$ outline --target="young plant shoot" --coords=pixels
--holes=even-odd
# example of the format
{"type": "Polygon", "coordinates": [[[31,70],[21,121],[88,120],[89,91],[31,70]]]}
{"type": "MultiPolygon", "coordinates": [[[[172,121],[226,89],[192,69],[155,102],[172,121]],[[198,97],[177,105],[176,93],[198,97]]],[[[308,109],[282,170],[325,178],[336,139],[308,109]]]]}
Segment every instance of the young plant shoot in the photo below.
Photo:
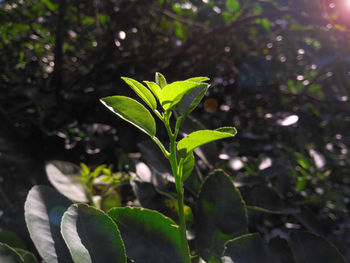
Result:
{"type": "Polygon", "coordinates": [[[180,128],[186,118],[198,105],[204,96],[209,87],[209,78],[205,77],[198,77],[192,78],[182,81],[178,81],[168,84],[164,76],[160,73],[156,73],[155,78],[155,82],[145,81],[146,86],[134,79],[123,77],[122,78],[136,93],[153,113],[153,114],[159,118],[164,125],[169,137],[170,144],[169,148],[165,147],[163,143],[157,138],[157,132],[156,123],[152,114],[145,106],[133,99],[123,96],[113,96],[102,98],[100,101],[110,110],[121,118],[135,126],[149,136],[158,145],[165,157],[169,160],[175,180],[177,195],[178,206],[179,226],[181,236],[182,250],[186,257],[186,263],[191,262],[188,244],[186,234],[186,226],[184,208],[184,194],[183,183],[191,172],[194,165],[194,161],[193,150],[202,145],[217,140],[232,137],[237,133],[235,127],[224,127],[213,130],[201,130],[190,133],[187,137],[177,140],[180,128]],[[174,128],[171,127],[170,120],[173,111],[177,111],[178,117],[174,128]]]}

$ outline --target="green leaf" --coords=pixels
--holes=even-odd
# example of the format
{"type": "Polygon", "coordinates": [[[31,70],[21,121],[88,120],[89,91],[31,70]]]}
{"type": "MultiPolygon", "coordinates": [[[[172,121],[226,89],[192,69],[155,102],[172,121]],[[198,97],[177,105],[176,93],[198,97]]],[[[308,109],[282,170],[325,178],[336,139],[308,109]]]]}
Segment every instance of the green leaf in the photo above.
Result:
{"type": "Polygon", "coordinates": [[[157,72],[156,71],[155,77],[155,81],[158,86],[162,89],[167,85],[167,82],[165,78],[161,73],[157,72]]]}
{"type": "Polygon", "coordinates": [[[35,256],[30,252],[23,249],[18,248],[14,248],[17,253],[23,258],[23,262],[26,263],[38,263],[38,262],[35,256]]]}
{"type": "Polygon", "coordinates": [[[203,98],[205,94],[209,87],[209,85],[200,85],[186,94],[185,94],[181,100],[178,104],[177,107],[181,115],[187,115],[193,111],[198,105],[203,98]]]}
{"type": "Polygon", "coordinates": [[[253,233],[255,234],[249,234],[238,237],[226,243],[226,248],[223,259],[223,263],[227,262],[242,263],[271,263],[271,261],[268,257],[268,254],[266,245],[262,239],[259,234],[253,233]]]}
{"type": "Polygon", "coordinates": [[[0,243],[0,262],[3,263],[24,263],[23,258],[17,253],[15,249],[12,248],[6,244],[0,243]]]}
{"type": "Polygon", "coordinates": [[[191,78],[185,80],[188,81],[202,83],[210,80],[210,78],[206,77],[195,77],[191,78]]]}
{"type": "Polygon", "coordinates": [[[154,82],[144,81],[148,87],[152,92],[159,101],[160,92],[161,94],[161,89],[158,84],[154,82]]]}
{"type": "Polygon", "coordinates": [[[337,248],[325,239],[321,237],[308,232],[296,232],[291,234],[290,239],[290,243],[293,252],[298,263],[317,263],[321,262],[342,263],[346,262],[343,256],[339,252],[337,248]]]}
{"type": "Polygon", "coordinates": [[[25,212],[25,220],[30,236],[42,258],[47,262],[54,263],[64,263],[73,262],[69,252],[61,235],[60,230],[61,217],[66,210],[72,203],[71,201],[50,187],[44,186],[34,186],[28,193],[24,208],[25,212]]]}
{"type": "Polygon", "coordinates": [[[156,101],[153,95],[152,94],[144,85],[137,81],[133,79],[125,77],[122,77],[122,78],[136,93],[152,110],[156,109],[157,105],[156,101]]]}
{"type": "Polygon", "coordinates": [[[102,209],[105,211],[107,211],[111,209],[111,208],[118,207],[122,205],[122,197],[119,192],[115,192],[110,194],[109,194],[103,197],[101,204],[102,209]]]}
{"type": "Polygon", "coordinates": [[[183,170],[182,182],[183,181],[184,181],[190,176],[193,169],[194,168],[195,160],[193,153],[194,152],[190,152],[186,157],[184,161],[183,170]]]}
{"type": "Polygon", "coordinates": [[[186,94],[192,90],[200,86],[207,86],[209,85],[205,83],[201,83],[186,81],[177,81],[165,86],[161,91],[159,99],[162,106],[165,111],[169,111],[173,109],[180,101],[184,96],[186,94]]]}
{"type": "Polygon", "coordinates": [[[185,262],[189,255],[184,255],[182,251],[180,232],[177,225],[171,219],[164,216],[158,212],[141,208],[122,207],[124,208],[115,208],[109,211],[108,213],[118,225],[122,235],[128,256],[136,262],[151,263],[180,263],[185,262]]]}
{"type": "Polygon", "coordinates": [[[215,130],[201,130],[190,133],[188,136],[182,139],[178,142],[177,148],[179,152],[180,156],[185,156],[196,148],[204,144],[217,140],[231,137],[235,136],[237,132],[235,128],[231,127],[225,127],[215,130]]]}
{"type": "Polygon", "coordinates": [[[238,190],[233,184],[231,178],[222,171],[217,171],[208,176],[202,186],[197,203],[196,219],[195,223],[196,243],[198,254],[207,261],[210,259],[217,259],[222,255],[225,243],[233,238],[246,233],[247,231],[247,211],[243,200],[238,190]]]}
{"type": "Polygon", "coordinates": [[[26,249],[26,246],[23,240],[16,234],[8,230],[2,229],[0,227],[0,243],[3,243],[8,245],[12,247],[26,249]]]}
{"type": "Polygon", "coordinates": [[[109,96],[111,97],[106,97],[100,100],[107,108],[116,114],[121,118],[125,120],[138,128],[142,131],[152,137],[156,135],[156,126],[154,118],[151,114],[143,105],[136,101],[128,97],[120,96],[109,96]]]}
{"type": "Polygon", "coordinates": [[[126,258],[124,245],[117,226],[109,216],[96,208],[83,204],[75,204],[70,206],[68,210],[64,213],[61,226],[62,230],[62,235],[70,251],[75,263],[103,263],[107,262],[126,263],[126,258]]]}
{"type": "Polygon", "coordinates": [[[233,12],[235,12],[239,10],[240,9],[240,5],[238,1],[236,0],[226,0],[226,6],[233,12]]]}
{"type": "Polygon", "coordinates": [[[268,244],[271,257],[275,260],[275,263],[296,263],[294,256],[288,243],[285,239],[283,239],[278,236],[271,239],[270,238],[269,244],[268,244]]]}
{"type": "Polygon", "coordinates": [[[49,180],[52,185],[62,194],[71,200],[78,202],[83,202],[87,203],[89,200],[86,191],[81,183],[78,179],[80,167],[72,163],[63,161],[54,160],[47,163],[45,167],[46,173],[49,180]]]}

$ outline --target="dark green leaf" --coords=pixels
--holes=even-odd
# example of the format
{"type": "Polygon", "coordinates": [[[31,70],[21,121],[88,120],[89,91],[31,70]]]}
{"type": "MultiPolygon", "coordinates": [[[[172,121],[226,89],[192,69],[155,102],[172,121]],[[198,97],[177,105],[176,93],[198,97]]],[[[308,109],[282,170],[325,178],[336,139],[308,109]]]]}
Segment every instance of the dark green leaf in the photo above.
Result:
{"type": "Polygon", "coordinates": [[[3,229],[0,228],[0,243],[3,243],[8,245],[12,247],[18,248],[27,249],[25,244],[23,240],[16,234],[10,231],[3,229]]]}
{"type": "Polygon", "coordinates": [[[195,163],[195,159],[193,153],[194,152],[190,152],[186,157],[184,161],[183,170],[183,175],[182,180],[185,181],[190,175],[194,167],[195,163]]]}
{"type": "Polygon", "coordinates": [[[47,163],[45,167],[47,176],[51,184],[62,194],[71,200],[78,202],[88,202],[87,194],[81,182],[77,180],[79,173],[80,168],[74,164],[69,162],[61,161],[54,160],[47,163]]]}
{"type": "Polygon", "coordinates": [[[338,263],[345,263],[346,261],[335,246],[330,243],[325,239],[321,237],[308,232],[296,232],[291,234],[290,244],[293,252],[298,263],[317,263],[321,262],[338,263]]]}
{"type": "Polygon", "coordinates": [[[155,211],[139,208],[124,207],[122,208],[115,208],[109,211],[108,213],[118,225],[123,238],[128,256],[136,262],[151,263],[178,263],[185,262],[185,258],[190,256],[182,253],[180,233],[178,227],[172,220],[155,211]]]}
{"type": "Polygon", "coordinates": [[[159,97],[160,101],[161,104],[165,111],[169,111],[173,109],[181,100],[184,96],[186,94],[199,86],[209,86],[207,85],[209,84],[186,81],[176,81],[164,87],[161,92],[159,97]]]}
{"type": "Polygon", "coordinates": [[[14,248],[17,253],[23,258],[23,262],[26,263],[36,263],[38,262],[35,256],[31,253],[30,252],[23,249],[18,248],[14,248]]]}
{"type": "Polygon", "coordinates": [[[157,72],[156,71],[155,77],[155,81],[158,86],[162,89],[167,85],[166,79],[165,78],[161,73],[157,72]]]}
{"type": "Polygon", "coordinates": [[[177,148],[180,154],[180,156],[185,156],[196,148],[204,144],[217,140],[232,137],[236,135],[236,129],[232,127],[225,127],[215,130],[201,130],[193,132],[186,137],[182,139],[178,142],[177,148]]]}
{"type": "Polygon", "coordinates": [[[223,252],[225,243],[229,240],[234,238],[247,232],[247,211],[243,200],[238,190],[233,184],[232,179],[222,171],[217,171],[208,176],[202,186],[197,203],[197,208],[195,224],[196,226],[196,245],[199,255],[206,260],[213,258],[217,258],[221,256],[223,252]]]}
{"type": "Polygon", "coordinates": [[[209,85],[199,85],[199,86],[189,92],[183,96],[183,97],[177,106],[179,113],[183,115],[187,115],[193,111],[198,105],[203,98],[205,94],[209,87],[209,85]]]}
{"type": "Polygon", "coordinates": [[[0,243],[0,262],[3,263],[24,263],[23,258],[12,248],[6,244],[0,243]]]}
{"type": "Polygon", "coordinates": [[[269,242],[269,249],[271,257],[274,259],[275,263],[296,263],[294,256],[288,243],[286,240],[279,237],[273,237],[269,242]]]}
{"type": "Polygon", "coordinates": [[[156,101],[153,95],[152,94],[144,85],[137,81],[133,79],[125,77],[122,77],[122,78],[136,93],[152,110],[156,109],[157,105],[156,101]]]}
{"type": "Polygon", "coordinates": [[[116,114],[121,118],[132,124],[147,134],[152,137],[156,135],[156,126],[154,118],[151,114],[143,105],[136,101],[130,98],[122,96],[109,96],[111,97],[106,97],[100,100],[107,108],[116,114]]]}
{"type": "Polygon", "coordinates": [[[40,255],[46,262],[55,263],[64,263],[73,262],[69,252],[61,235],[60,228],[61,218],[63,214],[72,203],[72,202],[50,187],[44,186],[35,186],[29,191],[25,205],[25,219],[29,233],[40,255]]]}
{"type": "Polygon", "coordinates": [[[266,246],[260,235],[255,233],[256,234],[249,234],[241,236],[236,238],[231,241],[227,242],[225,251],[223,259],[223,263],[229,262],[240,263],[271,263],[271,261],[268,257],[267,247],[266,246]]]}
{"type": "Polygon", "coordinates": [[[62,228],[62,235],[70,251],[75,263],[104,263],[109,262],[122,263],[126,263],[126,258],[124,245],[117,226],[108,215],[97,209],[84,204],[75,204],[70,206],[68,210],[64,213],[61,226],[62,228]]]}

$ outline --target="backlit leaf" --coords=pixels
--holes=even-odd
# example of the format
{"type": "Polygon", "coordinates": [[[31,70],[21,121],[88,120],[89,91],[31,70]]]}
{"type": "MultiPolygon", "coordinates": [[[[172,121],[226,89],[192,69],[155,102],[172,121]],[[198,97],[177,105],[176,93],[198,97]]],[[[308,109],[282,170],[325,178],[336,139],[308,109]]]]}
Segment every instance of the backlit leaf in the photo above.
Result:
{"type": "Polygon", "coordinates": [[[201,83],[186,81],[176,81],[164,87],[161,92],[159,97],[160,101],[161,104],[164,109],[164,110],[169,111],[173,109],[180,101],[184,96],[186,94],[192,90],[200,86],[207,86],[209,85],[205,83],[201,83]]]}
{"type": "Polygon", "coordinates": [[[132,124],[147,134],[152,137],[156,135],[156,126],[154,118],[151,114],[143,105],[136,101],[128,97],[122,96],[109,96],[111,97],[106,97],[100,100],[107,108],[116,114],[121,118],[132,124]]]}
{"type": "Polygon", "coordinates": [[[187,115],[193,111],[198,105],[203,98],[205,94],[209,87],[209,85],[200,85],[186,94],[185,94],[177,106],[179,113],[183,115],[187,115]]]}
{"type": "Polygon", "coordinates": [[[204,144],[217,140],[232,137],[236,135],[236,129],[232,127],[224,127],[216,130],[201,130],[190,133],[188,136],[182,139],[178,142],[177,148],[180,154],[180,156],[185,156],[196,148],[204,144]]]}
{"type": "Polygon", "coordinates": [[[182,180],[185,181],[190,175],[194,167],[195,163],[195,159],[193,153],[194,152],[190,152],[186,157],[184,161],[183,170],[183,175],[182,180]]]}
{"type": "Polygon", "coordinates": [[[155,99],[151,92],[142,84],[139,82],[133,79],[125,77],[122,77],[122,78],[135,92],[153,111],[157,106],[157,104],[155,99]]]}
{"type": "Polygon", "coordinates": [[[167,85],[167,82],[165,78],[161,73],[157,72],[156,71],[155,77],[155,81],[158,86],[162,89],[167,85]]]}
{"type": "Polygon", "coordinates": [[[144,81],[148,87],[159,101],[159,97],[160,95],[161,89],[158,84],[154,82],[144,81]]]}

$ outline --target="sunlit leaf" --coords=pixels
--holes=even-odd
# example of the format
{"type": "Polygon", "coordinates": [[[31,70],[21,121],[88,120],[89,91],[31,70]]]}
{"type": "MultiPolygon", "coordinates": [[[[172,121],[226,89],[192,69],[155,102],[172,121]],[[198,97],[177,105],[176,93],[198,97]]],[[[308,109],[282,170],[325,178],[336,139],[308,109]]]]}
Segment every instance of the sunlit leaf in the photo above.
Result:
{"type": "Polygon", "coordinates": [[[76,178],[78,177],[80,168],[74,164],[69,162],[53,160],[47,163],[45,167],[46,173],[49,180],[52,185],[62,194],[71,200],[78,202],[83,202],[87,203],[89,200],[86,192],[83,186],[80,181],[76,178]]]}
{"type": "Polygon", "coordinates": [[[185,262],[185,258],[189,258],[189,255],[184,255],[182,250],[180,233],[177,225],[171,219],[164,216],[158,212],[146,209],[134,207],[124,207],[122,208],[115,208],[109,211],[108,213],[117,224],[121,232],[122,237],[124,241],[128,257],[136,262],[151,263],[180,263],[185,262]]]}
{"type": "Polygon", "coordinates": [[[179,103],[178,102],[177,109],[178,109],[180,114],[183,115],[187,115],[193,111],[198,105],[203,98],[205,94],[209,87],[209,85],[200,85],[186,94],[185,94],[179,103]]]}
{"type": "Polygon", "coordinates": [[[29,191],[24,209],[25,211],[25,220],[30,236],[42,258],[47,262],[54,263],[66,263],[73,262],[67,247],[61,235],[60,226],[62,215],[72,203],[72,202],[52,188],[45,186],[35,186],[29,191]]]}
{"type": "Polygon", "coordinates": [[[156,101],[153,95],[152,94],[144,85],[137,81],[133,79],[125,77],[122,77],[122,78],[135,92],[152,110],[156,109],[157,105],[156,101]]]}
{"type": "Polygon", "coordinates": [[[193,132],[186,137],[182,139],[178,142],[177,148],[180,154],[180,156],[185,156],[196,148],[199,147],[204,144],[217,140],[231,137],[235,136],[237,132],[235,128],[233,127],[223,127],[216,130],[201,130],[193,132]]]}
{"type": "Polygon", "coordinates": [[[160,101],[161,104],[164,109],[164,110],[169,111],[171,110],[178,104],[185,94],[198,87],[199,86],[207,86],[209,85],[205,83],[201,83],[186,81],[177,81],[172,83],[165,86],[162,90],[159,97],[160,101]]]}
{"type": "Polygon", "coordinates": [[[106,97],[100,100],[107,108],[116,114],[121,118],[132,124],[147,134],[152,137],[156,135],[156,126],[154,118],[151,114],[143,105],[136,101],[128,97],[122,96],[109,96],[111,97],[106,97]]]}
{"type": "Polygon", "coordinates": [[[64,214],[62,218],[62,235],[70,251],[75,263],[104,263],[109,262],[122,263],[126,263],[126,258],[124,245],[117,226],[114,222],[108,215],[97,209],[84,204],[75,204],[70,206],[68,210],[64,214]]]}
{"type": "Polygon", "coordinates": [[[182,180],[184,181],[190,176],[195,164],[195,159],[193,153],[194,152],[190,152],[186,157],[184,161],[183,170],[183,175],[182,180]]]}
{"type": "Polygon", "coordinates": [[[157,99],[159,100],[159,96],[160,96],[161,89],[157,83],[148,81],[144,81],[148,87],[152,92],[157,99]]]}
{"type": "Polygon", "coordinates": [[[157,72],[156,71],[155,77],[155,81],[158,86],[162,89],[167,85],[167,82],[165,78],[161,73],[157,72]]]}

